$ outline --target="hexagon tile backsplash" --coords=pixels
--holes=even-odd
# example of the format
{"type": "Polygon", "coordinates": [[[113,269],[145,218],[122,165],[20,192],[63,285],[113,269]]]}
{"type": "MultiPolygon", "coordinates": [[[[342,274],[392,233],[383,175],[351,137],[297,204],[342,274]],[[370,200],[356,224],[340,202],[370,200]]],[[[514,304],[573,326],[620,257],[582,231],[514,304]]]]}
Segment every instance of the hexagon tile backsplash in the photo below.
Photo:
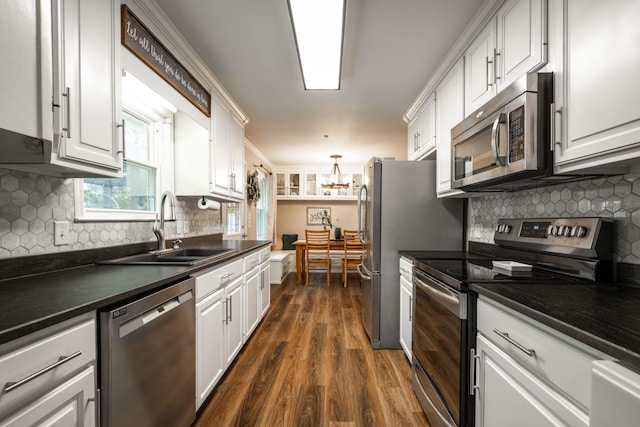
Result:
{"type": "Polygon", "coordinates": [[[471,198],[469,203],[467,239],[487,243],[493,243],[493,233],[498,218],[584,217],[591,216],[614,218],[615,242],[615,261],[640,265],[640,174],[626,174],[581,181],[507,193],[497,193],[471,198]]]}
{"type": "MultiPolygon", "coordinates": [[[[92,248],[150,241],[155,241],[151,222],[74,222],[74,180],[0,169],[0,258],[92,248]],[[54,246],[53,240],[54,221],[68,221],[70,225],[70,245],[54,246]]],[[[197,208],[197,198],[177,198],[177,222],[166,222],[166,235],[170,238],[177,236],[184,237],[221,233],[222,229],[220,211],[205,211],[197,208]],[[185,232],[178,235],[178,224],[185,232]]]]}

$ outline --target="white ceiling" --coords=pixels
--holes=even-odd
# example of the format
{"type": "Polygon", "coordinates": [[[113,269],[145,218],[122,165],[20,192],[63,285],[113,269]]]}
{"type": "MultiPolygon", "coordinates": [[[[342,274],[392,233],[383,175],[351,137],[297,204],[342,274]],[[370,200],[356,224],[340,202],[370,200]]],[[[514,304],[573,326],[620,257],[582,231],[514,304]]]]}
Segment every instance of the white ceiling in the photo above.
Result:
{"type": "Polygon", "coordinates": [[[330,154],[342,154],[341,164],[362,164],[372,156],[390,156],[406,158],[407,125],[402,118],[472,17],[481,6],[483,0],[347,0],[341,86],[340,91],[304,91],[286,0],[155,0],[249,118],[244,135],[274,165],[331,165],[330,154]]]}

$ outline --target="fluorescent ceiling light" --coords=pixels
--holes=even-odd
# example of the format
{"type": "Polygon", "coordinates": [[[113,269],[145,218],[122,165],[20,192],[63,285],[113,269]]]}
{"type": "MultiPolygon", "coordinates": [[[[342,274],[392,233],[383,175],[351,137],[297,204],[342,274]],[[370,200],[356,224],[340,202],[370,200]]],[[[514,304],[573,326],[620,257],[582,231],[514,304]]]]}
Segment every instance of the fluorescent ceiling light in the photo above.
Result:
{"type": "Polygon", "coordinates": [[[288,0],[290,13],[305,89],[340,89],[340,79],[344,21],[345,0],[288,0]]]}

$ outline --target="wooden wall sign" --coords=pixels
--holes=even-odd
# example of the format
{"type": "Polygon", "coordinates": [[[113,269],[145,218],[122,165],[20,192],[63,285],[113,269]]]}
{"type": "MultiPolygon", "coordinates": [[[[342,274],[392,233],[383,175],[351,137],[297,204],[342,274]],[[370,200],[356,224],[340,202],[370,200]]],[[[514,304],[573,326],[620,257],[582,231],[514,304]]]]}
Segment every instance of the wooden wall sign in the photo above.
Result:
{"type": "Polygon", "coordinates": [[[166,81],[208,117],[210,117],[211,103],[211,94],[206,88],[202,86],[154,35],[129,9],[126,5],[122,5],[121,14],[121,43],[136,56],[166,81]]]}

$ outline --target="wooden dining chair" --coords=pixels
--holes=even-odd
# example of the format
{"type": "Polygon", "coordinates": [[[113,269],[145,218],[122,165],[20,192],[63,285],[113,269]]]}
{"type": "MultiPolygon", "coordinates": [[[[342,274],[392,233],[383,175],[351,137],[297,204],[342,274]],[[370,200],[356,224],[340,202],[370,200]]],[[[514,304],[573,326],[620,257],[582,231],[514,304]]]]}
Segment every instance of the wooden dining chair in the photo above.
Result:
{"type": "Polygon", "coordinates": [[[343,286],[346,287],[348,282],[347,275],[349,268],[355,268],[363,262],[363,246],[359,238],[357,230],[344,230],[344,253],[342,259],[342,276],[343,286]]]}
{"type": "Polygon", "coordinates": [[[309,275],[310,267],[326,267],[327,286],[330,286],[331,276],[330,240],[330,230],[305,230],[306,245],[305,260],[306,261],[305,265],[306,287],[309,283],[309,275]]]}

